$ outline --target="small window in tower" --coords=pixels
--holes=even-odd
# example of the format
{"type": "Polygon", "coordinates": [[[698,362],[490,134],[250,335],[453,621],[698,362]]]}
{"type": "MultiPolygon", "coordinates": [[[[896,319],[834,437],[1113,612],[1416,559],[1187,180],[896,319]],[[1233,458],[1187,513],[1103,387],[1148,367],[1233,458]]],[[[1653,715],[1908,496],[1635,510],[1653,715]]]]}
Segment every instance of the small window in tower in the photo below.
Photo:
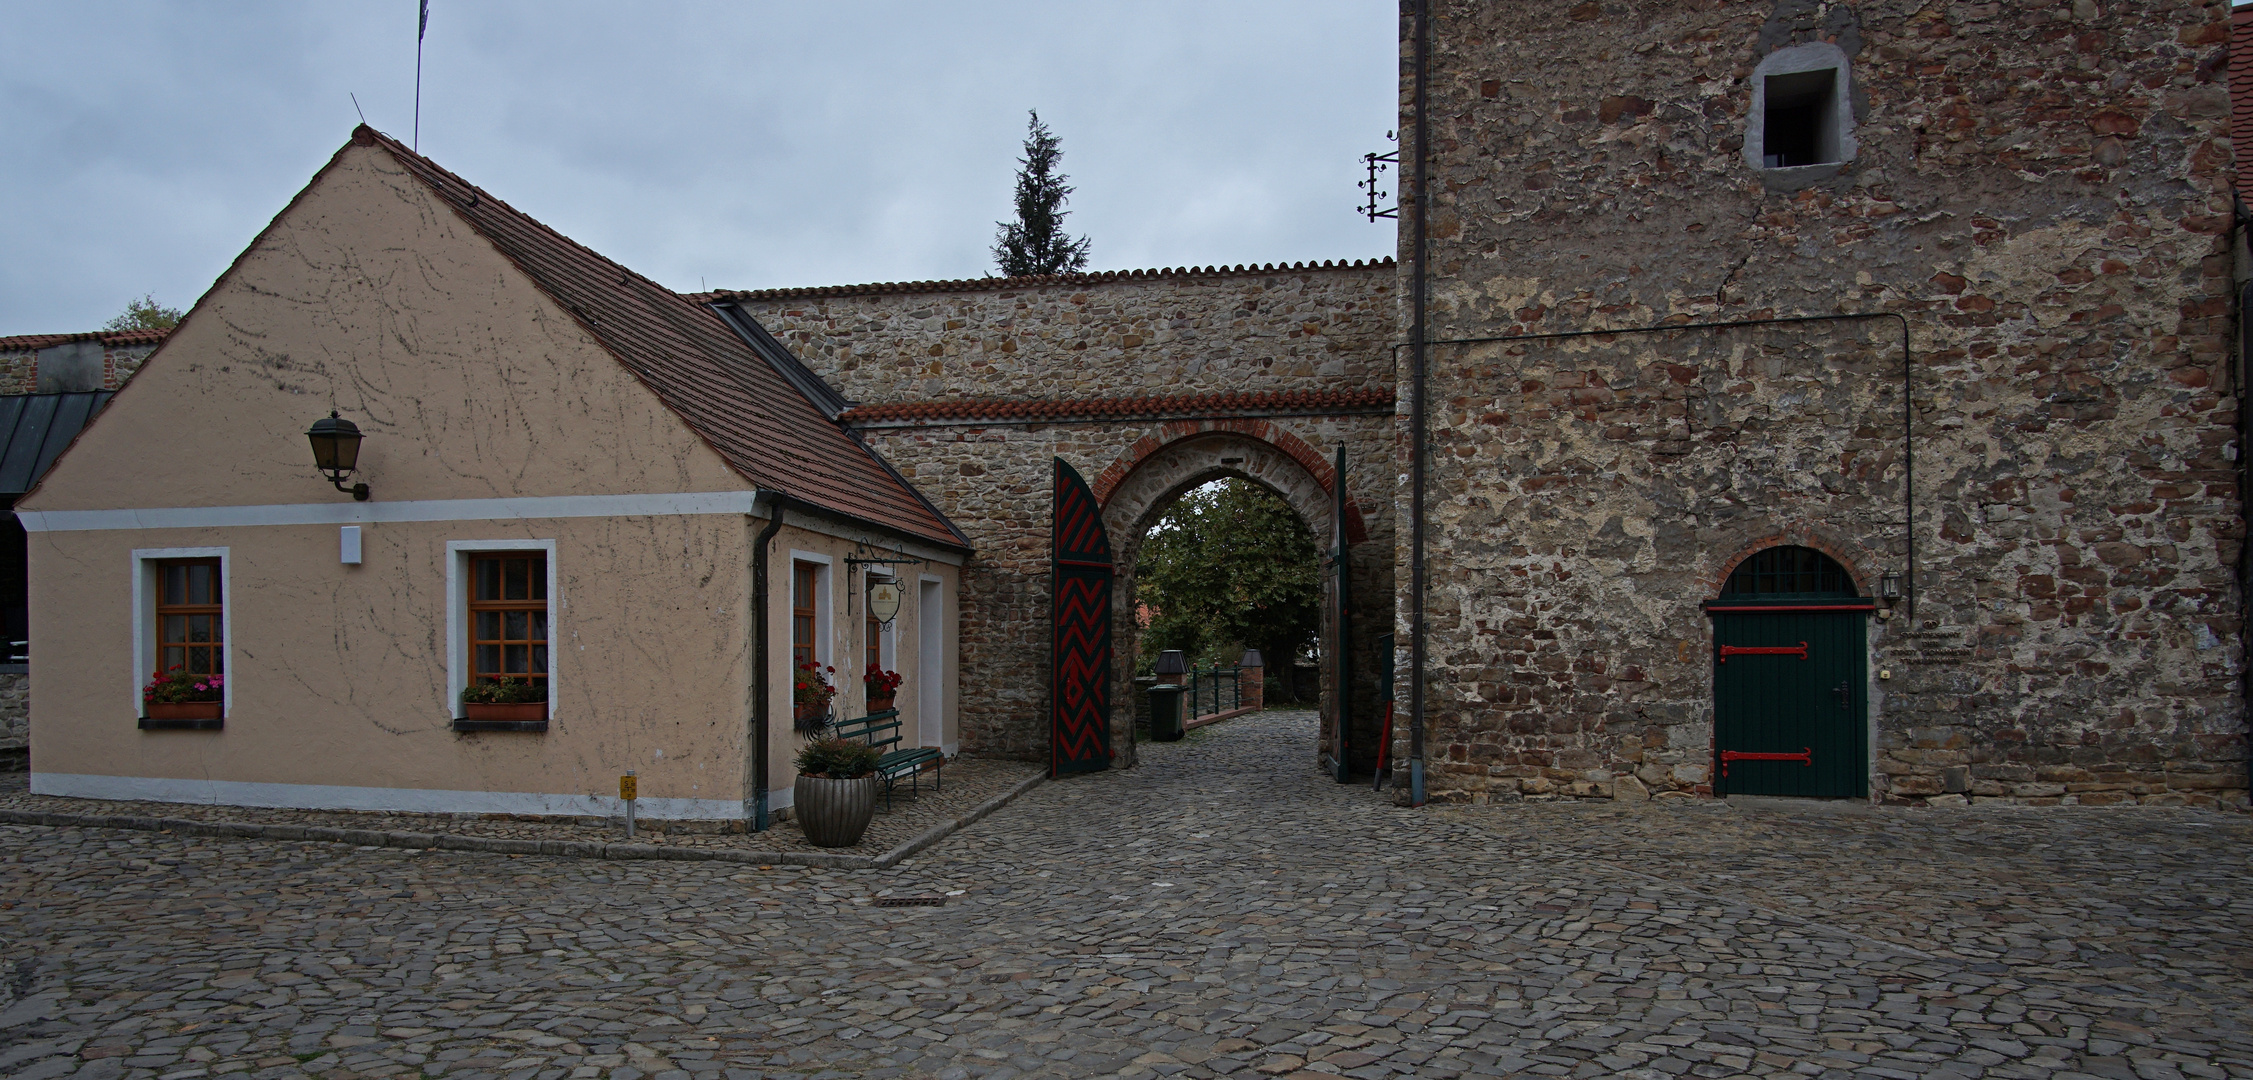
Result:
{"type": "Polygon", "coordinates": [[[1833,68],[1765,76],[1764,88],[1763,165],[1768,168],[1788,168],[1833,163],[1841,160],[1838,124],[1837,73],[1833,68]]]}

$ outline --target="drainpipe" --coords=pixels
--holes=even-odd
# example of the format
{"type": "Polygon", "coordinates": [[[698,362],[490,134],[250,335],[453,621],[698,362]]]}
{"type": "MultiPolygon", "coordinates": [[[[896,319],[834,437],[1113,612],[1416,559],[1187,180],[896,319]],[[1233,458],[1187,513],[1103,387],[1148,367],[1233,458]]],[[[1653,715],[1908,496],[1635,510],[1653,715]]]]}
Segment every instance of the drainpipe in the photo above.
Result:
{"type": "Polygon", "coordinates": [[[2240,499],[2241,519],[2247,526],[2241,539],[2240,570],[2241,613],[2241,647],[2247,651],[2243,666],[2244,689],[2241,695],[2241,705],[2247,712],[2247,748],[2246,777],[2249,799],[2253,799],[2253,550],[2247,550],[2253,539],[2253,462],[2253,407],[2253,391],[2248,390],[2246,378],[2253,373],[2253,326],[2249,326],[2249,316],[2253,316],[2253,282],[2249,282],[2240,290],[2237,314],[2240,336],[2241,364],[2237,374],[2239,434],[2237,453],[2240,475],[2240,499]]]}
{"type": "Polygon", "coordinates": [[[1425,805],[1425,690],[1427,655],[1425,616],[1426,565],[1425,560],[1426,355],[1426,332],[1428,166],[1427,75],[1429,52],[1429,0],[1416,0],[1414,19],[1414,161],[1412,190],[1415,207],[1413,234],[1411,288],[1411,371],[1412,393],[1411,446],[1411,587],[1410,610],[1411,650],[1410,675],[1410,805],[1425,805]]]}
{"type": "Polygon", "coordinates": [[[789,497],[779,492],[761,492],[759,497],[768,499],[769,522],[755,538],[753,556],[752,617],[753,621],[753,759],[754,782],[753,832],[763,832],[769,827],[770,725],[771,701],[769,590],[770,543],[783,525],[784,506],[789,497]]]}

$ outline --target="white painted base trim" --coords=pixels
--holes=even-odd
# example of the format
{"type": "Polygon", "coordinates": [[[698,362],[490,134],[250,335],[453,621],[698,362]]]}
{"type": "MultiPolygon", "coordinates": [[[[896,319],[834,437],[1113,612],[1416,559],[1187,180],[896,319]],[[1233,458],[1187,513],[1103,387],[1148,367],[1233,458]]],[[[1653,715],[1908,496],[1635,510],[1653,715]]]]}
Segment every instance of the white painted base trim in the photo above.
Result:
{"type": "MultiPolygon", "coordinates": [[[[436,813],[492,813],[607,817],[623,815],[623,802],[610,796],[428,789],[356,787],[33,772],[29,781],[33,794],[122,801],[146,801],[254,807],[436,813]]],[[[645,797],[637,800],[636,817],[661,820],[739,820],[744,807],[739,800],[663,798],[645,797]]]]}

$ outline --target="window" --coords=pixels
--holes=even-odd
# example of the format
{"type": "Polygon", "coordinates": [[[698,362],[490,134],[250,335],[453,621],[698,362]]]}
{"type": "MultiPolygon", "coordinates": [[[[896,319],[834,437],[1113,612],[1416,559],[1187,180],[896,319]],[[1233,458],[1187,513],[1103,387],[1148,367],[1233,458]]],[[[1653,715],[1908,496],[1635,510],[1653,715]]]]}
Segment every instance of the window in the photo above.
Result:
{"type": "Polygon", "coordinates": [[[26,531],[11,511],[16,495],[0,497],[0,671],[24,671],[28,658],[28,568],[26,531]]]}
{"type": "Polygon", "coordinates": [[[561,625],[568,600],[561,589],[555,540],[514,539],[506,540],[446,540],[446,698],[440,703],[458,731],[546,731],[547,721],[469,721],[462,693],[475,683],[517,678],[536,684],[544,693],[548,720],[558,716],[563,675],[557,670],[570,653],[551,648],[551,643],[569,639],[569,631],[561,625]]]}
{"type": "Polygon", "coordinates": [[[1839,169],[1815,167],[1835,166],[1853,159],[1857,153],[1848,58],[1836,45],[1818,42],[1777,49],[1757,65],[1752,76],[1752,103],[1744,139],[1744,154],[1748,164],[1769,174],[1777,170],[1810,169],[1806,172],[1763,176],[1770,187],[1788,189],[1834,176],[1839,169]]]}
{"type": "Polygon", "coordinates": [[[818,661],[816,647],[818,623],[817,593],[820,567],[816,564],[794,560],[792,594],[792,655],[794,667],[818,661]]]}
{"type": "Polygon", "coordinates": [[[1787,168],[1830,163],[1838,160],[1835,90],[1836,70],[1815,70],[1767,76],[1764,87],[1765,109],[1763,116],[1764,166],[1772,168],[1787,168]]]}
{"type": "Polygon", "coordinates": [[[1829,556],[1815,549],[1797,546],[1780,546],[1762,550],[1745,559],[1732,573],[1723,590],[1723,596],[1732,599],[1749,599],[1853,597],[1857,595],[1853,582],[1845,569],[1829,556]]]}
{"type": "Polygon", "coordinates": [[[470,640],[470,682],[494,682],[513,679],[530,681],[546,692],[549,666],[549,628],[546,554],[542,552],[491,552],[471,555],[470,640]]]}
{"type": "Polygon", "coordinates": [[[224,617],[220,559],[213,558],[162,560],[155,564],[157,583],[156,614],[157,644],[154,670],[166,672],[179,670],[191,675],[224,675],[224,617]]]}

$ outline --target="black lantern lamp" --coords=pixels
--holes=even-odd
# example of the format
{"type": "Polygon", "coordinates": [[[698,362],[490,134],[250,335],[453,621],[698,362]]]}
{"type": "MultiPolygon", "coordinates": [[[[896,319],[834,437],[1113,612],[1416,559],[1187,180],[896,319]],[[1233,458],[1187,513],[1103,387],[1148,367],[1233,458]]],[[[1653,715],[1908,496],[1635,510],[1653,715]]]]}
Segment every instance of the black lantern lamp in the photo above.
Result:
{"type": "Polygon", "coordinates": [[[362,435],[354,422],[341,419],[334,409],[330,416],[316,421],[306,433],[312,446],[317,469],[341,491],[349,492],[356,501],[367,501],[371,495],[367,483],[357,483],[347,487],[343,481],[355,471],[362,435]]]}
{"type": "Polygon", "coordinates": [[[1179,677],[1187,673],[1187,669],[1183,652],[1179,650],[1162,650],[1156,662],[1153,673],[1164,683],[1177,684],[1181,681],[1179,677]]]}
{"type": "Polygon", "coordinates": [[[1881,577],[1879,590],[1880,598],[1890,605],[1902,599],[1902,580],[1899,573],[1888,569],[1881,577]]]}
{"type": "Polygon", "coordinates": [[[898,580],[892,576],[871,571],[867,584],[869,611],[870,617],[887,626],[893,622],[899,611],[902,600],[902,593],[898,580]]]}

